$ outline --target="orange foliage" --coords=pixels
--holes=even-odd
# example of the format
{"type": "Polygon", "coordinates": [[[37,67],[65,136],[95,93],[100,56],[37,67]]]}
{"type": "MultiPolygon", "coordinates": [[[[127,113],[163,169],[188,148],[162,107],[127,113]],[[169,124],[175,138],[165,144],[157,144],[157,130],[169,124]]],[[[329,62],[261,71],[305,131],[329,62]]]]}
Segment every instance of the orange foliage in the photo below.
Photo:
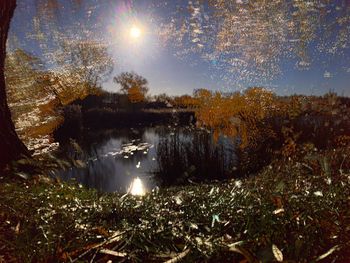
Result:
{"type": "Polygon", "coordinates": [[[127,91],[130,102],[135,103],[143,102],[145,99],[145,95],[142,91],[138,86],[136,86],[129,88],[127,91]]]}
{"type": "Polygon", "coordinates": [[[175,107],[190,108],[196,108],[198,105],[198,101],[196,99],[189,95],[181,95],[183,96],[175,97],[173,102],[175,107]]]}
{"type": "Polygon", "coordinates": [[[195,92],[195,97],[198,102],[198,106],[196,109],[196,116],[200,125],[210,128],[214,134],[214,138],[218,138],[221,133],[231,137],[239,137],[241,140],[241,147],[245,147],[249,145],[254,146],[260,136],[273,135],[271,130],[260,126],[258,126],[263,119],[273,112],[275,97],[275,95],[271,92],[261,88],[250,88],[242,94],[237,92],[233,94],[224,96],[219,92],[213,92],[206,90],[199,90],[195,92]]]}

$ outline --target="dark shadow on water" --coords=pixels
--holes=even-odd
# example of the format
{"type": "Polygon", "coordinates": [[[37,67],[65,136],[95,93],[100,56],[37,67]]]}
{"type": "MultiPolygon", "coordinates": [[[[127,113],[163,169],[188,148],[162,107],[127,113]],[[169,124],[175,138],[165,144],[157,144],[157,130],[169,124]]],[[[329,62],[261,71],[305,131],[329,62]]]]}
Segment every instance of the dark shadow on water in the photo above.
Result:
{"type": "Polygon", "coordinates": [[[155,172],[155,178],[160,182],[162,186],[168,186],[180,184],[186,184],[190,181],[199,182],[214,180],[224,180],[233,176],[236,169],[237,162],[234,144],[229,138],[221,137],[215,142],[211,131],[191,128],[185,128],[171,129],[163,131],[159,136],[159,140],[157,148],[157,160],[158,166],[155,172]]]}

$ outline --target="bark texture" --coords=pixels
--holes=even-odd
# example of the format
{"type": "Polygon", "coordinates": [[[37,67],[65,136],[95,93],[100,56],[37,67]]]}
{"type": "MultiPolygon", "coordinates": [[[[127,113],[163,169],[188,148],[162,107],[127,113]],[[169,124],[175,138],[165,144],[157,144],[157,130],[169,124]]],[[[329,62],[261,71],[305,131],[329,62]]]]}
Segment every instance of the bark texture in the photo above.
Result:
{"type": "Polygon", "coordinates": [[[30,154],[27,148],[21,141],[15,131],[15,128],[11,118],[11,114],[7,103],[6,90],[6,86],[4,72],[4,68],[6,52],[6,45],[8,34],[10,22],[16,7],[16,0],[0,0],[0,172],[8,164],[12,161],[18,159],[22,156],[29,156],[30,154]]]}

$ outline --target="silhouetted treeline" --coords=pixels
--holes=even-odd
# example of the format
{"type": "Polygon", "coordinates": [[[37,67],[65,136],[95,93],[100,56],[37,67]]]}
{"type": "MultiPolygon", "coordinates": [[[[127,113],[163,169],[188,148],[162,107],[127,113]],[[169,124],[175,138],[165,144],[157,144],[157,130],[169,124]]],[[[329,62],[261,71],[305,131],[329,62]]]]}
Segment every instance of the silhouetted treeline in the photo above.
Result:
{"type": "Polygon", "coordinates": [[[99,95],[90,95],[83,99],[76,100],[71,104],[67,105],[62,108],[63,115],[65,120],[61,126],[55,131],[55,138],[59,140],[78,137],[82,129],[105,129],[121,127],[145,126],[149,125],[170,124],[175,123],[181,125],[195,124],[195,116],[193,111],[189,110],[185,110],[175,111],[169,108],[169,103],[158,100],[153,101],[131,102],[127,94],[111,93],[105,92],[99,95]]]}

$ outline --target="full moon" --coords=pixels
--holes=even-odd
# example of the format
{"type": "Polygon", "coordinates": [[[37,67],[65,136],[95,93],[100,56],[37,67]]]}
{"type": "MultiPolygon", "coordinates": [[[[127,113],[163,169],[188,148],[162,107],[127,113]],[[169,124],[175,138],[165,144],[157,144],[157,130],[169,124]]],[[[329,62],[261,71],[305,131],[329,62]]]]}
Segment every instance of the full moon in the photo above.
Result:
{"type": "Polygon", "coordinates": [[[134,39],[136,39],[140,38],[140,37],[142,34],[142,32],[140,28],[136,26],[133,26],[130,30],[130,37],[134,39]]]}

